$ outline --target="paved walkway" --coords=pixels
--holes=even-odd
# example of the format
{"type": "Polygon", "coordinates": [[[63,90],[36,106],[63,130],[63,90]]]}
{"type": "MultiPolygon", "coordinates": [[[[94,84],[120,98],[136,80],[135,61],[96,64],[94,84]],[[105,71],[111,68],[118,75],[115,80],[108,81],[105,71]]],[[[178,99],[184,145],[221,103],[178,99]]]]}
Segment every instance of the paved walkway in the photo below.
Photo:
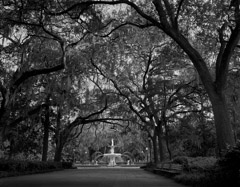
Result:
{"type": "Polygon", "coordinates": [[[30,175],[14,177],[4,178],[0,179],[0,187],[183,187],[183,185],[180,185],[169,179],[151,173],[137,168],[81,168],[83,169],[67,170],[54,172],[41,174],[30,175]]]}

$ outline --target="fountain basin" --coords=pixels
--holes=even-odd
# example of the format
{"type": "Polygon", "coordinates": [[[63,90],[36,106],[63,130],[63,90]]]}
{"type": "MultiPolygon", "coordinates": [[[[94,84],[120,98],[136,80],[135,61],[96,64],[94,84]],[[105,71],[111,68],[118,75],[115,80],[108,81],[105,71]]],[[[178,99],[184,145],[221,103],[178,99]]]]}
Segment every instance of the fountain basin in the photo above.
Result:
{"type": "Polygon", "coordinates": [[[118,153],[107,153],[102,155],[104,156],[102,157],[108,157],[110,160],[108,164],[108,166],[113,166],[111,167],[116,166],[116,158],[119,157],[120,158],[122,154],[118,153]]]}

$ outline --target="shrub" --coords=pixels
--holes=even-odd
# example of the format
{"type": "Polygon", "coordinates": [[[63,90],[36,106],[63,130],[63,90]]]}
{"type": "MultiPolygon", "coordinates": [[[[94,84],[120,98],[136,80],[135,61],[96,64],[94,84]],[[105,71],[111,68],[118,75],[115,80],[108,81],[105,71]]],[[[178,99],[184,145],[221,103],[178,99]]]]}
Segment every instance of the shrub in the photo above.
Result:
{"type": "Polygon", "coordinates": [[[240,147],[238,144],[237,146],[228,151],[224,157],[219,160],[213,157],[198,157],[194,158],[186,157],[177,158],[173,161],[176,163],[184,164],[186,168],[185,172],[179,175],[175,176],[175,180],[182,183],[193,186],[202,187],[208,187],[217,186],[221,187],[230,186],[240,186],[239,178],[240,178],[239,174],[240,164],[240,147]]]}
{"type": "Polygon", "coordinates": [[[62,162],[62,168],[66,169],[70,169],[73,168],[73,163],[71,162],[62,162]]]}
{"type": "Polygon", "coordinates": [[[214,157],[176,157],[175,159],[174,157],[173,163],[179,164],[183,165],[185,171],[190,171],[201,172],[207,169],[211,168],[215,166],[217,162],[217,159],[214,157]]]}
{"type": "Polygon", "coordinates": [[[32,161],[25,161],[7,160],[0,160],[0,177],[5,177],[7,172],[9,174],[6,176],[18,174],[22,174],[43,172],[62,169],[67,169],[72,168],[72,163],[70,162],[62,162],[64,163],[58,162],[50,162],[32,161]]]}
{"type": "Polygon", "coordinates": [[[200,173],[196,172],[197,173],[183,173],[175,176],[174,179],[176,181],[180,183],[184,183],[182,184],[193,186],[200,185],[204,182],[206,178],[204,173],[200,173]]]}

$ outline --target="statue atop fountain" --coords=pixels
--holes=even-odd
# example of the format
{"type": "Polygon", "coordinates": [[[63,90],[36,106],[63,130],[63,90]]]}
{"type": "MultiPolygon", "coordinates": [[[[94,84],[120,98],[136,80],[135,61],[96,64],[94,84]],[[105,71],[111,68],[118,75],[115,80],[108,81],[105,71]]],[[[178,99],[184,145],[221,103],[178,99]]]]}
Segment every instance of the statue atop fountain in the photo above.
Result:
{"type": "Polygon", "coordinates": [[[115,148],[114,144],[114,140],[112,139],[111,138],[112,145],[111,143],[110,149],[110,153],[113,154],[114,154],[114,148],[115,148]]]}

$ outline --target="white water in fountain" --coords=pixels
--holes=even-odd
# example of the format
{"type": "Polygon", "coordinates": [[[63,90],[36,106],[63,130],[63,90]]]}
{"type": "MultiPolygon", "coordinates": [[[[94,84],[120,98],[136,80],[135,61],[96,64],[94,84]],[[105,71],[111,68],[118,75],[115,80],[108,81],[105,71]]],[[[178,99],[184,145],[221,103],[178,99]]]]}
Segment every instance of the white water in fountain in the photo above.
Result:
{"type": "Polygon", "coordinates": [[[98,151],[94,153],[95,157],[95,164],[98,165],[98,161],[97,160],[102,157],[102,158],[106,157],[109,158],[110,162],[109,160],[108,166],[109,166],[113,167],[117,165],[116,162],[116,158],[122,159],[122,157],[124,157],[128,159],[127,165],[129,165],[129,161],[132,160],[132,154],[129,152],[125,152],[121,154],[122,153],[115,153],[114,149],[116,146],[114,145],[114,141],[112,138],[111,143],[110,147],[109,145],[110,149],[110,153],[102,154],[102,153],[98,151]]]}
{"type": "Polygon", "coordinates": [[[122,154],[118,153],[116,153],[114,152],[115,144],[114,146],[114,141],[112,138],[110,148],[110,153],[103,154],[103,157],[108,157],[110,160],[108,166],[116,166],[116,159],[117,157],[121,157],[122,154]]]}

